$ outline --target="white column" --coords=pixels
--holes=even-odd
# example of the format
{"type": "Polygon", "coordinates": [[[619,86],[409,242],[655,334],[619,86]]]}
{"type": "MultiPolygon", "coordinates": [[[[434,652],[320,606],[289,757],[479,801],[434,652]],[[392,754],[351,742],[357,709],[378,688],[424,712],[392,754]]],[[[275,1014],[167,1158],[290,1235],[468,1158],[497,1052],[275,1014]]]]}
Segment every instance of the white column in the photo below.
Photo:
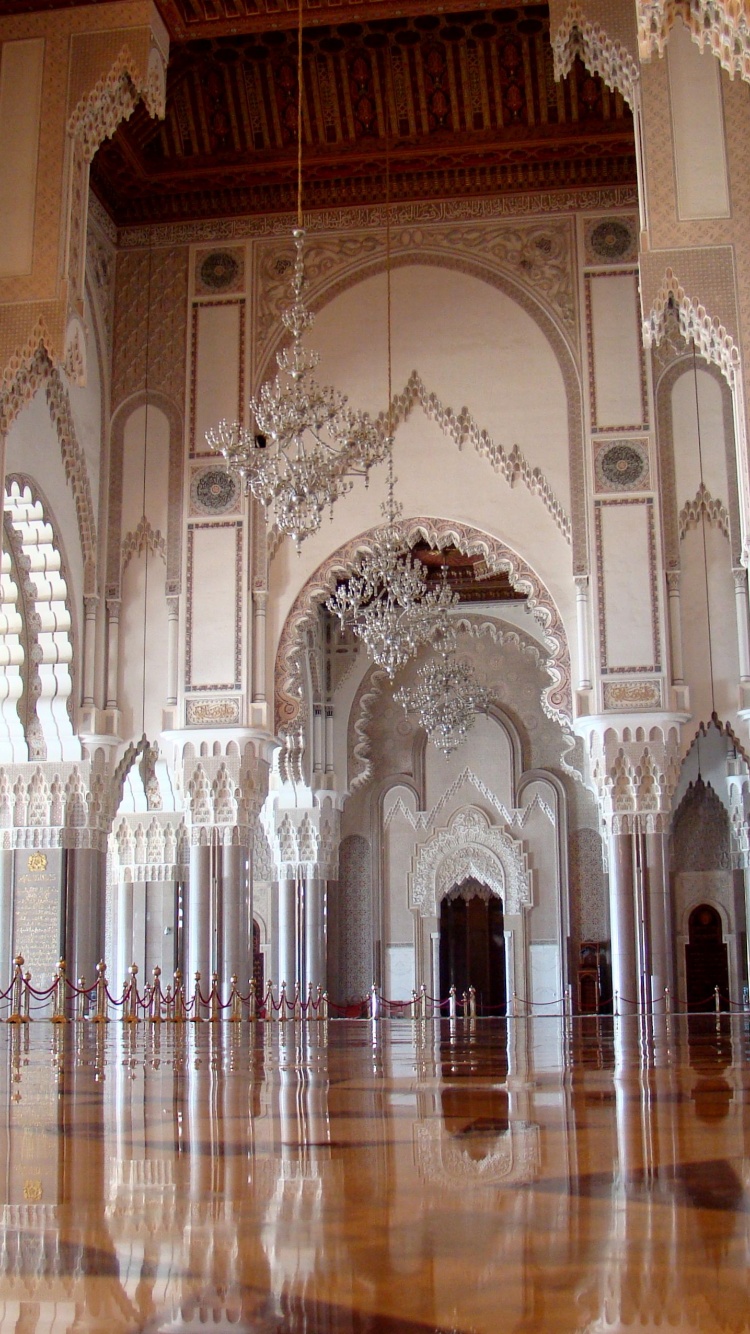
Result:
{"type": "Polygon", "coordinates": [[[87,708],[93,708],[94,702],[96,655],[96,622],[98,602],[98,598],[94,596],[84,596],[84,614],[85,618],[84,631],[83,660],[83,706],[87,708]]]}
{"type": "Polygon", "coordinates": [[[175,597],[167,597],[168,622],[167,649],[167,707],[173,707],[177,704],[178,684],[178,643],[179,621],[179,599],[175,597]]]}
{"type": "Polygon", "coordinates": [[[589,637],[589,616],[588,593],[589,581],[588,576],[578,576],[575,578],[576,592],[577,628],[578,664],[578,689],[587,690],[591,688],[591,675],[589,637]]]}
{"type": "Polygon", "coordinates": [[[248,882],[248,853],[246,848],[239,845],[231,845],[221,848],[220,890],[222,935],[219,971],[221,985],[228,992],[230,978],[233,974],[237,976],[239,986],[243,989],[251,970],[248,942],[249,917],[247,888],[248,882]]]}
{"type": "Polygon", "coordinates": [[[268,596],[267,591],[255,589],[253,593],[253,687],[252,696],[253,702],[264,702],[266,698],[266,608],[268,596]]]}
{"type": "Polygon", "coordinates": [[[9,849],[0,851],[0,989],[5,990],[9,983],[12,972],[14,912],[14,852],[9,849]]]}
{"type": "Polygon", "coordinates": [[[326,969],[327,947],[327,881],[314,877],[307,877],[304,884],[305,900],[305,965],[304,988],[306,993],[308,984],[312,983],[314,990],[319,984],[325,991],[327,984],[326,969]]]}
{"type": "Polygon", "coordinates": [[[634,884],[633,836],[629,833],[617,833],[610,836],[609,875],[609,887],[613,993],[618,993],[620,1014],[633,1012],[639,996],[639,983],[637,959],[634,884]]]}
{"type": "Polygon", "coordinates": [[[677,685],[684,685],[684,673],[681,620],[680,601],[680,570],[667,571],[668,607],[671,663],[672,669],[672,684],[677,685]]]}
{"type": "Polygon", "coordinates": [[[107,675],[107,693],[106,708],[116,710],[118,706],[119,645],[119,625],[120,599],[108,599],[106,604],[107,608],[108,624],[107,675]]]}
{"type": "Polygon", "coordinates": [[[325,773],[332,773],[334,770],[333,718],[333,705],[325,705],[325,773]]]}
{"type": "Polygon", "coordinates": [[[648,888],[651,976],[651,997],[656,1006],[656,1014],[663,1013],[664,988],[668,987],[673,998],[674,996],[673,931],[670,889],[666,847],[667,835],[663,833],[646,833],[645,838],[646,868],[648,888]]]}
{"type": "Polygon", "coordinates": [[[324,737],[323,710],[320,704],[313,705],[313,771],[317,773],[322,772],[324,761],[324,737]]]}
{"type": "Polygon", "coordinates": [[[96,980],[96,965],[102,959],[104,950],[106,868],[106,853],[90,848],[68,848],[66,855],[66,885],[65,892],[66,914],[66,959],[68,976],[72,981],[84,974],[89,985],[96,980]]]}
{"type": "Polygon", "coordinates": [[[750,660],[748,606],[748,584],[746,568],[733,568],[737,624],[740,680],[744,683],[750,681],[750,660]]]}
{"type": "Polygon", "coordinates": [[[195,971],[201,972],[201,988],[204,995],[209,994],[212,959],[211,917],[211,848],[207,845],[195,845],[190,847],[189,880],[187,891],[187,946],[186,950],[187,976],[184,981],[188,997],[192,994],[195,971]]]}
{"type": "Polygon", "coordinates": [[[297,976],[297,933],[296,929],[297,883],[295,879],[280,879],[278,884],[278,986],[286,981],[288,994],[292,992],[297,976]]]}
{"type": "Polygon", "coordinates": [[[121,881],[117,888],[117,934],[115,968],[112,984],[114,994],[118,997],[122,995],[125,982],[128,977],[128,968],[134,959],[133,938],[133,886],[131,882],[121,881]]]}

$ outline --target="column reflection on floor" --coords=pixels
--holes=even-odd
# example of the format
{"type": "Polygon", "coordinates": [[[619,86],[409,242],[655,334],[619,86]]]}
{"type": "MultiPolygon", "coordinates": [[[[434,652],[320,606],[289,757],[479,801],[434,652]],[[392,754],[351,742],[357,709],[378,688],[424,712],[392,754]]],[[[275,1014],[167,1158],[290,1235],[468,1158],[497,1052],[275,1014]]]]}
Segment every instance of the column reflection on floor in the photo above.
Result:
{"type": "Polygon", "coordinates": [[[1,1106],[0,1331],[27,1334],[67,1330],[146,1332],[241,1328],[291,1334],[357,1331],[374,1315],[387,1333],[450,1329],[488,1334],[521,1329],[589,1330],[643,1323],[684,1329],[741,1330],[748,1327],[748,1059],[746,1019],[627,1018],[617,1019],[287,1024],[82,1025],[2,1028],[1,1106]]]}

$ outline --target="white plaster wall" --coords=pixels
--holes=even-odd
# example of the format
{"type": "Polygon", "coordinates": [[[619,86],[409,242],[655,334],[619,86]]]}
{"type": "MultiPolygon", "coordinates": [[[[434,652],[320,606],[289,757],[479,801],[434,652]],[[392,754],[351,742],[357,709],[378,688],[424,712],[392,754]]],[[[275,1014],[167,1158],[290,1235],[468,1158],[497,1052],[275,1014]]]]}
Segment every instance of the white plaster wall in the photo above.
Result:
{"type": "Polygon", "coordinates": [[[720,499],[726,507],[728,499],[724,418],[721,386],[711,375],[697,367],[698,410],[696,410],[696,378],[690,364],[672,386],[672,412],[676,500],[679,511],[687,501],[694,498],[700,484],[700,459],[702,458],[704,483],[714,499],[720,499]],[[700,424],[700,452],[698,434],[698,420],[700,424]]]}
{"type": "MultiPolygon", "coordinates": [[[[540,465],[567,511],[569,507],[569,470],[567,408],[561,373],[552,350],[533,321],[505,295],[474,278],[441,269],[413,266],[394,273],[394,391],[399,391],[415,366],[430,390],[458,412],[465,403],[480,424],[509,449],[517,442],[532,465],[540,465]]],[[[396,432],[395,467],[405,518],[420,515],[457,520],[497,537],[528,562],[547,586],[565,622],[571,647],[575,652],[575,607],[570,548],[541,499],[518,480],[512,488],[472,446],[460,450],[417,405],[396,432]]],[[[374,277],[334,298],[319,315],[309,341],[323,355],[316,378],[347,392],[353,405],[376,414],[384,409],[386,397],[384,283],[374,277]]],[[[359,479],[350,494],[335,505],[333,524],[324,519],[321,530],[305,542],[299,556],[290,541],[283,541],[271,564],[268,616],[269,671],[287,612],[308,578],[336,549],[384,521],[380,508],[385,486],[385,467],[373,472],[368,489],[359,479]]]]}
{"type": "Polygon", "coordinates": [[[717,528],[706,523],[705,534],[708,563],[708,602],[707,597],[702,528],[690,527],[681,543],[681,613],[685,678],[690,688],[690,703],[695,725],[700,721],[708,722],[714,706],[722,719],[737,719],[739,664],[735,596],[728,541],[717,528]],[[713,667],[713,700],[711,692],[711,662],[713,667]],[[709,627],[711,658],[709,662],[709,627]]]}

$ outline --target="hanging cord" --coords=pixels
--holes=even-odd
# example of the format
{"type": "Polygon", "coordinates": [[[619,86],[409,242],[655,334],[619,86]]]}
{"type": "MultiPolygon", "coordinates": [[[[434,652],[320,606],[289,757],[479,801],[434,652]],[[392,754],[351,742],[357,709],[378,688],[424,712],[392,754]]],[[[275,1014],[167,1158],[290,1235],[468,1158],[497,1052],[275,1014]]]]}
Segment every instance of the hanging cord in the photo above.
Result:
{"type": "Polygon", "coordinates": [[[151,233],[149,239],[147,289],[147,303],[145,337],[145,368],[144,383],[145,403],[144,426],[142,495],[142,511],[144,527],[145,555],[143,617],[142,693],[142,736],[146,736],[145,721],[147,634],[148,590],[149,574],[149,546],[146,513],[147,474],[149,395],[150,330],[153,245],[151,233]]]}
{"type": "Polygon", "coordinates": [[[391,129],[388,91],[386,87],[385,106],[385,212],[386,234],[386,279],[387,359],[387,435],[389,440],[387,490],[388,488],[387,515],[390,525],[394,523],[396,516],[395,495],[395,482],[393,458],[392,367],[392,293],[391,270],[391,203],[390,152],[391,129]]]}
{"type": "Polygon", "coordinates": [[[297,61],[298,90],[297,105],[297,228],[302,229],[302,145],[303,123],[303,0],[299,0],[298,9],[298,38],[297,61]]]}
{"type": "Polygon", "coordinates": [[[699,468],[702,506],[701,513],[701,522],[704,568],[704,577],[707,619],[709,667],[710,672],[711,702],[712,717],[716,713],[715,704],[714,677],[712,643],[712,632],[709,587],[706,530],[706,513],[704,497],[704,477],[702,453],[702,443],[697,372],[697,355],[695,342],[693,342],[693,370],[699,468]]]}

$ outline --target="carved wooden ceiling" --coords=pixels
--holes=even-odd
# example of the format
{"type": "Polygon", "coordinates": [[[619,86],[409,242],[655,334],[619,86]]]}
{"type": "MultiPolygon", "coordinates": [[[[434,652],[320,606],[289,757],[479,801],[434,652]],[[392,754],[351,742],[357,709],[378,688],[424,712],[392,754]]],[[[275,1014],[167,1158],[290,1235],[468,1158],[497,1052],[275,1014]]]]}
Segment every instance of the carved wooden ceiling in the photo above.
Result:
{"type": "MultiPolygon", "coordinates": [[[[564,83],[554,82],[547,5],[477,11],[456,0],[449,14],[429,12],[429,0],[370,0],[305,0],[303,107],[304,206],[309,209],[382,202],[385,196],[386,128],[390,129],[391,195],[396,200],[425,200],[513,191],[545,191],[636,184],[632,117],[628,107],[577,61],[564,83]]],[[[152,121],[142,105],[97,152],[91,183],[118,224],[278,212],[293,209],[296,196],[297,0],[157,0],[172,40],[167,86],[167,120],[152,121]]],[[[15,9],[64,7],[66,0],[4,0],[15,9]]]]}

